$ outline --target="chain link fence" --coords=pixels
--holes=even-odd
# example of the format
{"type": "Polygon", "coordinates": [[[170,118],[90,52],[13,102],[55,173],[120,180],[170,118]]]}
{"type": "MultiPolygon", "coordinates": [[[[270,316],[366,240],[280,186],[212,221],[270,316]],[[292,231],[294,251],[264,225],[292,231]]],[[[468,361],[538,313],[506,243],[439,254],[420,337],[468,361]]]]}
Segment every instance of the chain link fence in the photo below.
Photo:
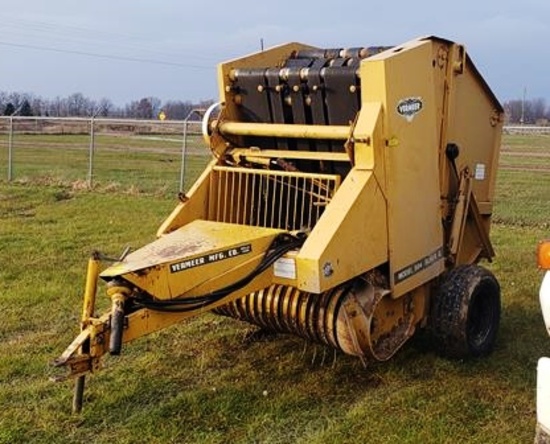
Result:
{"type": "Polygon", "coordinates": [[[503,134],[496,188],[495,199],[494,221],[508,225],[542,228],[548,231],[548,237],[550,237],[550,133],[538,130],[532,131],[512,131],[506,128],[503,134]]]}
{"type": "MultiPolygon", "coordinates": [[[[71,184],[76,187],[123,189],[133,188],[145,192],[175,192],[186,188],[210,158],[210,152],[202,140],[200,121],[188,119],[180,121],[140,120],[92,118],[58,118],[32,117],[0,117],[0,178],[9,181],[57,182],[71,184]]],[[[201,110],[197,110],[189,116],[195,117],[201,110]]]]}
{"type": "MultiPolygon", "coordinates": [[[[158,121],[87,118],[48,118],[6,117],[0,118],[0,180],[41,183],[60,183],[82,188],[142,191],[152,193],[175,193],[188,188],[212,157],[202,139],[199,120],[190,120],[202,112],[196,110],[184,121],[158,121]]],[[[550,224],[550,134],[537,128],[531,131],[509,127],[504,130],[496,187],[494,221],[503,224],[548,228],[550,224]]]]}

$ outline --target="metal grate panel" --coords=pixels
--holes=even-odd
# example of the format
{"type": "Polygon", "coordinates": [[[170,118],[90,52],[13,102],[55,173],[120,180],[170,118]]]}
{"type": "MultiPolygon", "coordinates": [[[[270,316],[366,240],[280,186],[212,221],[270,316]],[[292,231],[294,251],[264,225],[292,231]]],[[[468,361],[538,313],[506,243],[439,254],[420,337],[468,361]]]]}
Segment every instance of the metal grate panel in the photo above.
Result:
{"type": "Polygon", "coordinates": [[[270,228],[289,230],[305,230],[312,229],[322,214],[340,184],[340,176],[334,175],[262,170],[216,166],[213,170],[211,176],[209,207],[209,220],[270,228]]]}

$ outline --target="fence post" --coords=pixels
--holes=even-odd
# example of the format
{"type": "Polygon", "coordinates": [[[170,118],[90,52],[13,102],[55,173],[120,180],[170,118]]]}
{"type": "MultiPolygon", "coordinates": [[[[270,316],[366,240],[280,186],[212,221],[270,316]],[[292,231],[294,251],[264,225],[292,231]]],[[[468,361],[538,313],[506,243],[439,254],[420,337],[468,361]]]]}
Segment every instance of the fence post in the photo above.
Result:
{"type": "Polygon", "coordinates": [[[8,148],[8,174],[7,178],[8,182],[11,182],[13,177],[13,115],[9,115],[9,125],[8,148]]]}
{"type": "Polygon", "coordinates": [[[91,188],[93,187],[93,163],[95,144],[95,132],[94,125],[95,115],[92,115],[90,122],[90,135],[89,156],[88,175],[87,177],[88,187],[91,188]]]}
{"type": "Polygon", "coordinates": [[[179,180],[179,192],[184,192],[184,187],[185,165],[185,161],[187,146],[187,137],[188,123],[191,117],[195,114],[201,119],[205,112],[205,110],[201,108],[196,109],[192,109],[184,120],[183,139],[181,157],[180,182],[179,180]]]}
{"type": "Polygon", "coordinates": [[[183,192],[184,190],[184,186],[185,164],[185,160],[187,145],[187,134],[188,122],[187,117],[184,121],[183,137],[183,141],[181,155],[181,164],[180,175],[179,188],[179,192],[183,192]]]}
{"type": "Polygon", "coordinates": [[[19,112],[23,106],[22,104],[9,116],[10,120],[9,129],[8,152],[8,182],[11,182],[13,178],[13,119],[19,112]]]}

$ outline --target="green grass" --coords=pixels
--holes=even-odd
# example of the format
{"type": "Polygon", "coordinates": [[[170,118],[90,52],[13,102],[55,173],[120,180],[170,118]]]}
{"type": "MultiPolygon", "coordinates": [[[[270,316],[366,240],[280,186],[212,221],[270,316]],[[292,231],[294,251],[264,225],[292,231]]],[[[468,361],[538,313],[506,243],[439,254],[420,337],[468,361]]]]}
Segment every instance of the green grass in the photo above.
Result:
{"type": "Polygon", "coordinates": [[[530,135],[514,134],[504,134],[502,142],[502,152],[504,153],[512,151],[526,153],[549,154],[548,148],[550,145],[550,134],[534,134],[530,135]]]}
{"type": "MultiPolygon", "coordinates": [[[[437,356],[425,334],[414,337],[390,362],[374,364],[365,370],[358,360],[290,336],[276,336],[252,342],[244,340],[251,327],[234,320],[210,315],[196,318],[129,344],[119,358],[106,358],[106,368],[88,380],[83,413],[71,415],[72,383],[52,383],[48,378],[57,373],[49,364],[70,343],[78,329],[87,256],[94,248],[115,257],[129,244],[136,247],[151,241],[159,224],[177,203],[172,194],[160,187],[148,173],[158,153],[132,151],[142,182],[142,190],[138,193],[129,180],[116,189],[101,185],[92,191],[75,186],[80,169],[64,177],[32,175],[17,183],[0,182],[0,403],[0,443],[144,443],[398,443],[532,443],[535,425],[535,372],[537,359],[548,353],[550,342],[542,322],[537,296],[541,275],[535,268],[534,253],[537,240],[549,236],[550,173],[501,170],[498,174],[495,223],[491,234],[498,255],[491,267],[501,283],[503,295],[502,323],[496,350],[489,358],[476,361],[451,361],[437,356]]],[[[115,156],[104,167],[105,178],[122,175],[121,159],[115,156]]],[[[189,160],[189,178],[202,168],[204,157],[189,160]]],[[[513,144],[516,136],[508,136],[503,143],[513,144]]],[[[100,305],[108,305],[102,291],[100,305]]]]}

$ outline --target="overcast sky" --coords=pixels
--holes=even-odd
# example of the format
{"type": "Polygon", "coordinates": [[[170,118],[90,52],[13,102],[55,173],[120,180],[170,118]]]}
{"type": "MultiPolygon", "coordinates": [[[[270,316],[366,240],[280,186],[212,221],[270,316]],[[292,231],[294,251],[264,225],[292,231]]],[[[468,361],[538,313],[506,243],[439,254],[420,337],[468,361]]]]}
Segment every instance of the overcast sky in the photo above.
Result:
{"type": "Polygon", "coordinates": [[[41,1],[37,0],[14,1],[0,0],[2,31],[0,35],[0,91],[32,92],[47,99],[79,92],[93,99],[108,98],[119,105],[144,97],[154,96],[164,100],[190,100],[215,99],[217,94],[215,65],[219,62],[259,50],[261,38],[266,47],[291,41],[297,41],[320,47],[349,47],[399,44],[422,35],[436,35],[465,44],[470,55],[496,94],[502,101],[522,97],[525,88],[528,98],[543,97],[550,101],[550,4],[549,0],[403,1],[340,0],[336,1],[277,0],[272,2],[257,0],[208,1],[98,0],[87,2],[60,0],[41,1]]]}

